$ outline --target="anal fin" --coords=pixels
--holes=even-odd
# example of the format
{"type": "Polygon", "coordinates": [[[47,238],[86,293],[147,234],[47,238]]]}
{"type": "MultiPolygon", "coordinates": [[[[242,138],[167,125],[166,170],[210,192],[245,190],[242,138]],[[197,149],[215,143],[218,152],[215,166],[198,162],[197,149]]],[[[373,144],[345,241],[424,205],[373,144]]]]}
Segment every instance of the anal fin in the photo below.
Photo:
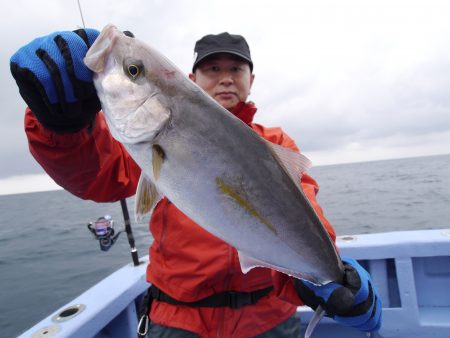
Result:
{"type": "Polygon", "coordinates": [[[252,257],[250,257],[238,250],[238,254],[240,263],[241,269],[244,274],[248,272],[252,269],[256,267],[267,267],[267,264],[259,260],[252,257]]]}

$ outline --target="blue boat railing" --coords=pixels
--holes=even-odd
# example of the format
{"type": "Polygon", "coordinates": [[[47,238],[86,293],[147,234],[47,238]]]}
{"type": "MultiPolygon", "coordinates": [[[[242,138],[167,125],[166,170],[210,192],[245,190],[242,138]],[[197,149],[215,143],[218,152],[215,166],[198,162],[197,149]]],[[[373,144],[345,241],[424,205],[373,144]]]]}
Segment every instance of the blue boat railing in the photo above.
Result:
{"type": "MultiPolygon", "coordinates": [[[[383,325],[379,332],[369,337],[413,338],[426,337],[450,338],[450,229],[409,231],[338,237],[338,243],[342,256],[354,257],[370,272],[383,302],[383,325]]],[[[136,338],[137,312],[141,298],[149,286],[144,277],[149,256],[141,258],[142,263],[136,267],[130,264],[118,270],[22,334],[19,338],[82,337],[136,338]]],[[[354,338],[359,337],[368,337],[366,333],[339,325],[329,318],[323,318],[313,334],[313,338],[332,337],[354,338]]],[[[298,314],[304,328],[314,313],[308,307],[298,307],[298,314]]]]}

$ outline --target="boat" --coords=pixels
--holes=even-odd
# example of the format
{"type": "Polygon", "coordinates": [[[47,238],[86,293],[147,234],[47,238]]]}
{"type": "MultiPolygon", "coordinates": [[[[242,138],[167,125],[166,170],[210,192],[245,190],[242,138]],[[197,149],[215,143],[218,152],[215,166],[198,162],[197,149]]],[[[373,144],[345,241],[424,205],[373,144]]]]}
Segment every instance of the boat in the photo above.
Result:
{"type": "MultiPolygon", "coordinates": [[[[369,334],[355,329],[343,326],[326,317],[320,322],[313,333],[312,338],[354,338],[358,337],[391,338],[409,338],[430,337],[450,338],[450,229],[404,231],[344,236],[339,236],[336,241],[342,256],[354,257],[370,272],[382,300],[383,308],[383,324],[378,332],[369,334]]],[[[19,338],[58,337],[87,338],[91,337],[98,338],[106,337],[117,338],[137,337],[136,330],[138,323],[138,308],[142,298],[149,285],[145,279],[145,272],[149,257],[140,257],[140,264],[136,266],[131,263],[118,270],[20,335],[19,338]]],[[[301,305],[296,312],[304,330],[313,315],[313,310],[301,305]]]]}

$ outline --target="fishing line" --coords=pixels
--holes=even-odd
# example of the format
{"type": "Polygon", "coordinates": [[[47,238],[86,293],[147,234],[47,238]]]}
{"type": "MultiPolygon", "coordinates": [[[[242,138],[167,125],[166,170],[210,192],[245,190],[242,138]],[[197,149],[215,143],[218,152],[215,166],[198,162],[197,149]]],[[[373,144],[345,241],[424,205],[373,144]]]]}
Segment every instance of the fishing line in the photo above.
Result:
{"type": "Polygon", "coordinates": [[[85,24],[82,10],[80,2],[80,0],[77,0],[78,7],[82,22],[83,27],[84,29],[86,28],[85,24]]]}

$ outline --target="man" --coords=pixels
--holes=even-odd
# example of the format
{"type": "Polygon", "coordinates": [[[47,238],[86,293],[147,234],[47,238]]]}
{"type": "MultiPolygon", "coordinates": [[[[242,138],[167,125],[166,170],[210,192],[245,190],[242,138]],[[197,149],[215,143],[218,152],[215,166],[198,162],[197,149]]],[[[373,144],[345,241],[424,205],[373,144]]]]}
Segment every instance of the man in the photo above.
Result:
{"type": "MultiPolygon", "coordinates": [[[[150,249],[150,263],[147,270],[147,278],[152,284],[149,308],[151,321],[149,337],[299,337],[299,322],[295,315],[297,305],[304,303],[314,308],[320,305],[337,321],[367,331],[377,330],[381,322],[381,305],[368,273],[355,260],[347,260],[344,285],[333,283],[319,287],[264,268],[256,268],[245,274],[241,272],[236,249],[208,233],[183,214],[168,199],[162,199],[154,209],[150,222],[154,241],[150,249]]],[[[88,48],[98,36],[98,31],[88,29],[72,32],[58,32],[34,40],[17,51],[11,58],[11,71],[17,82],[20,93],[27,104],[25,126],[31,153],[53,179],[64,188],[79,197],[101,202],[110,202],[133,195],[136,190],[140,169],[122,146],[112,138],[106,125],[92,81],[92,74],[81,61],[88,48]]],[[[294,141],[279,128],[267,128],[252,122],[256,109],[255,104],[246,101],[254,80],[253,63],[247,43],[242,36],[224,33],[202,37],[195,45],[196,56],[190,77],[221,105],[239,118],[264,138],[272,142],[299,151],[294,141]]],[[[302,188],[333,239],[335,234],[315,198],[318,188],[317,184],[309,175],[304,175],[301,182],[302,188]]]]}

